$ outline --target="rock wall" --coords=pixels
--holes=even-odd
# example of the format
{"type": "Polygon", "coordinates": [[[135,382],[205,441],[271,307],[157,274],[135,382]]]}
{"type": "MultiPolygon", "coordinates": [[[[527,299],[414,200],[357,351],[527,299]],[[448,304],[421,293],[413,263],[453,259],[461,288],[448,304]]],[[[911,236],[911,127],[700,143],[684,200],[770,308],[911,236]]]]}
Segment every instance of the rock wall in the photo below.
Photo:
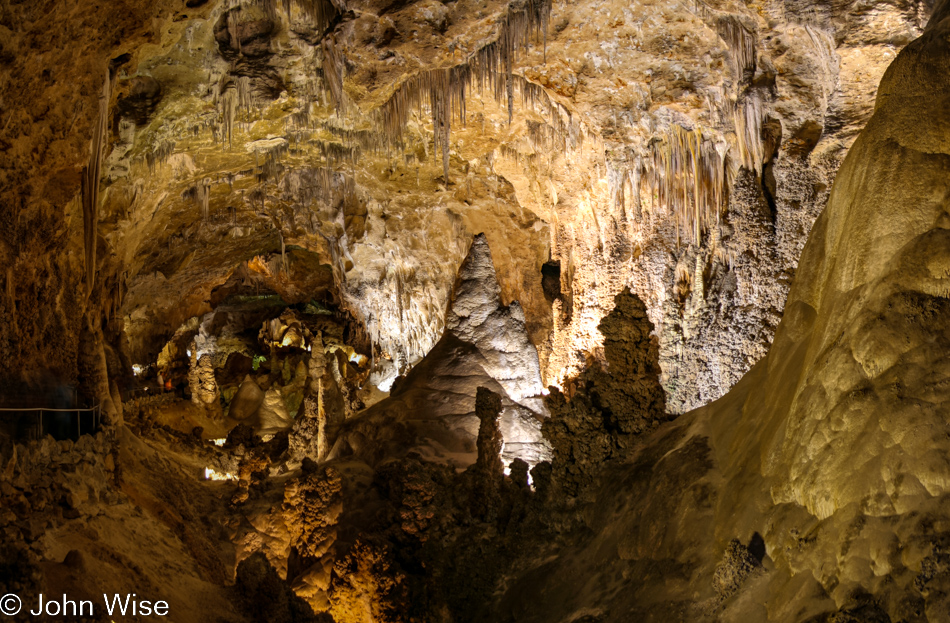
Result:
{"type": "Polygon", "coordinates": [[[942,458],[946,446],[945,389],[942,380],[946,333],[946,272],[942,268],[947,247],[950,150],[946,104],[950,88],[946,73],[936,69],[947,64],[950,6],[939,6],[925,33],[901,52],[882,79],[873,115],[841,166],[829,199],[806,244],[785,312],[768,355],[721,400],[662,427],[623,465],[607,469],[583,523],[593,532],[566,547],[554,563],[535,564],[500,603],[502,617],[518,611],[525,622],[587,616],[604,622],[681,616],[690,620],[887,621],[946,621],[947,462],[942,458]],[[616,578],[638,578],[628,584],[616,578]]]}
{"type": "Polygon", "coordinates": [[[832,7],[767,2],[756,15],[740,4],[700,3],[694,12],[656,2],[638,12],[605,1],[596,6],[610,20],[586,19],[571,5],[555,9],[552,20],[563,33],[553,45],[564,49],[556,58],[578,59],[557,72],[548,69],[539,75],[586,103],[583,119],[597,147],[552,159],[555,223],[552,257],[561,261],[563,301],[556,310],[551,346],[543,349],[547,379],[559,382],[577,374],[600,345],[596,325],[612,306],[612,297],[628,285],[646,302],[660,340],[661,362],[671,410],[680,413],[718,398],[765,354],[777,325],[804,240],[825,201],[839,163],[871,112],[875,85],[900,47],[919,34],[929,9],[925,4],[885,3],[870,9],[849,2],[832,7]],[[706,208],[718,199],[720,211],[706,208]]]}
{"type": "Polygon", "coordinates": [[[596,324],[609,312],[614,295],[628,285],[645,301],[657,332],[670,408],[678,412],[718,397],[763,354],[772,337],[804,238],[826,196],[835,169],[869,114],[877,80],[893,55],[919,32],[930,5],[908,0],[880,3],[704,3],[589,1],[526,8],[463,2],[315,11],[308,2],[261,6],[211,2],[184,8],[155,2],[112,21],[72,4],[65,14],[48,3],[4,7],[2,51],[11,61],[3,78],[3,241],[1,364],[9,377],[28,377],[44,365],[72,380],[83,314],[90,310],[110,341],[139,363],[152,358],[180,324],[217,306],[216,289],[254,281],[295,300],[314,295],[345,306],[379,356],[403,373],[433,347],[444,329],[446,304],[472,235],[484,231],[495,253],[503,302],[520,301],[546,384],[562,385],[602,351],[596,324]],[[82,176],[99,116],[101,94],[107,111],[100,182],[86,187],[99,208],[83,212],[82,176]],[[559,266],[545,295],[541,268],[559,266]],[[489,74],[496,56],[511,69],[489,74]],[[55,16],[72,24],[65,31],[50,25],[55,16]]]}
{"type": "MultiPolygon", "coordinates": [[[[116,283],[102,274],[92,290],[91,305],[84,289],[83,218],[80,204],[82,168],[88,164],[93,128],[98,116],[98,100],[108,71],[116,71],[143,45],[179,30],[177,25],[169,25],[167,33],[158,29],[174,9],[166,2],[112,4],[115,13],[89,10],[80,4],[61,6],[53,2],[5,5],[0,11],[0,47],[4,68],[0,76],[0,89],[4,119],[0,130],[0,259],[4,263],[0,332],[0,378],[31,380],[41,369],[49,369],[64,381],[75,381],[78,344],[84,311],[93,310],[97,317],[115,315],[111,295],[116,283]]],[[[107,253],[99,253],[100,261],[108,263],[107,253]]]]}

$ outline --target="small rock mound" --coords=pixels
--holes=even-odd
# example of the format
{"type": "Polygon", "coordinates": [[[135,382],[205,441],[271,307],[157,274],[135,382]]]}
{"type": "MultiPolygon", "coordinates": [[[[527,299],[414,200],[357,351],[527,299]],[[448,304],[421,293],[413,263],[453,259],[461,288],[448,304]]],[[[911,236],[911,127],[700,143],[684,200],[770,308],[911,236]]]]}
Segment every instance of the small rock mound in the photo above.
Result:
{"type": "Polygon", "coordinates": [[[333,617],[326,613],[315,614],[308,603],[295,595],[288,585],[280,577],[262,553],[255,553],[238,565],[235,589],[240,598],[240,603],[252,621],[268,621],[274,623],[334,623],[333,617]]]}

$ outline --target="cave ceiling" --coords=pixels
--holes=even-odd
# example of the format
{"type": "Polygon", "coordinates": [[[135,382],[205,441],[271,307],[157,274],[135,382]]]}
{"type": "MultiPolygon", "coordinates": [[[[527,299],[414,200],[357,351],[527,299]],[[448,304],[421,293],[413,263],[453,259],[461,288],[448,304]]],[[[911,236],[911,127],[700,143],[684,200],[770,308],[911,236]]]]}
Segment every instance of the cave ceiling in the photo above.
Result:
{"type": "Polygon", "coordinates": [[[13,67],[4,86],[4,184],[22,192],[4,211],[8,296],[58,310],[49,321],[21,316],[18,335],[42,336],[75,324],[83,304],[62,293],[70,280],[94,281],[92,300],[123,329],[133,359],[151,359],[183,321],[207,313],[229,288],[263,287],[294,303],[316,298],[345,308],[398,373],[417,361],[438,341],[455,275],[474,234],[485,232],[498,268],[503,300],[520,302],[548,384],[574,377],[601,342],[596,326],[624,285],[643,296],[658,333],[670,408],[680,411],[718,397],[765,352],[779,318],[801,246],[843,155],[872,110],[875,88],[888,62],[924,25],[930,6],[908,1],[874,3],[610,1],[548,2],[203,2],[193,0],[44,13],[44,4],[5,6],[2,51],[13,67]],[[83,218],[82,171],[102,126],[95,254],[79,252],[75,224],[83,218]],[[544,264],[555,267],[553,288],[542,286],[544,264]],[[10,90],[13,84],[28,84],[24,98],[10,90]]]}

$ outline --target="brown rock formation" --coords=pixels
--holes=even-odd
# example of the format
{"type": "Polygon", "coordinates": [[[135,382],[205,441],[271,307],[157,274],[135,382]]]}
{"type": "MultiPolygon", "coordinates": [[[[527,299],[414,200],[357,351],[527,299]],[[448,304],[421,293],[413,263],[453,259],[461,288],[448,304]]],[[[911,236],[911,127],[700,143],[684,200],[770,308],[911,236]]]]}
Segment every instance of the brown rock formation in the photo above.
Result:
{"type": "Polygon", "coordinates": [[[948,612],[947,325],[950,255],[948,53],[950,4],[944,0],[700,2],[661,0],[387,2],[205,0],[92,3],[36,1],[0,4],[0,400],[41,399],[49,386],[77,384],[82,401],[102,405],[106,429],[75,440],[31,439],[13,419],[0,422],[0,593],[166,592],[176,621],[333,620],[345,622],[882,621],[946,621],[948,612]],[[157,368],[191,391],[153,397],[157,368]],[[539,393],[554,384],[549,420],[539,393]]]}
{"type": "Polygon", "coordinates": [[[335,623],[329,614],[323,613],[316,615],[305,601],[293,593],[282,580],[263,554],[255,554],[238,564],[235,591],[251,619],[255,621],[267,620],[282,623],[335,623]]]}
{"type": "Polygon", "coordinates": [[[947,398],[941,382],[946,272],[939,269],[946,249],[950,137],[946,132],[948,76],[932,69],[948,62],[949,5],[942,3],[923,36],[907,47],[889,68],[879,90],[874,115],[853,146],[837,178],[830,199],[805,248],[783,320],[767,358],[721,401],[682,417],[649,438],[627,465],[609,471],[592,507],[594,536],[565,550],[558,563],[535,575],[537,591],[510,599],[534,607],[554,595],[568,595],[531,612],[523,621],[545,621],[568,612],[596,612],[605,622],[686,612],[691,620],[890,621],[940,621],[947,615],[944,592],[927,590],[931,578],[942,578],[943,526],[946,517],[945,462],[935,457],[946,444],[945,423],[939,407],[947,398]],[[764,571],[736,575],[734,538],[744,543],[757,532],[764,541],[764,571]],[[604,591],[614,573],[663,578],[637,585],[630,593],[604,591]],[[587,587],[577,591],[578,569],[591,569],[587,587]],[[725,549],[729,571],[717,571],[725,549]],[[616,551],[606,559],[584,553],[616,551]]]}
{"type": "Polygon", "coordinates": [[[616,308],[598,325],[604,337],[604,348],[608,367],[605,371],[597,361],[577,379],[575,392],[569,399],[555,389],[547,402],[552,417],[543,424],[545,435],[554,448],[553,465],[561,485],[569,495],[577,495],[603,467],[606,461],[623,457],[634,436],[650,432],[669,417],[665,412],[665,395],[660,385],[657,342],[643,302],[627,289],[615,296],[616,308]]]}
{"type": "Polygon", "coordinates": [[[480,421],[478,436],[476,443],[477,451],[477,458],[474,467],[488,479],[499,480],[503,474],[503,465],[500,458],[504,442],[498,422],[499,417],[502,411],[502,405],[500,396],[483,387],[478,387],[476,395],[475,412],[480,421]]]}
{"type": "Polygon", "coordinates": [[[471,507],[473,516],[484,519],[493,517],[497,512],[499,488],[503,482],[504,468],[501,458],[503,439],[498,420],[503,408],[500,397],[484,387],[478,387],[476,395],[475,411],[480,420],[478,436],[476,443],[477,451],[477,458],[475,463],[470,469],[473,478],[471,507]]]}
{"type": "Polygon", "coordinates": [[[287,522],[291,529],[292,545],[300,555],[308,559],[315,560],[324,555],[335,540],[335,526],[342,508],[340,496],[342,486],[341,475],[331,467],[324,467],[303,476],[289,483],[284,491],[284,509],[287,522]]]}

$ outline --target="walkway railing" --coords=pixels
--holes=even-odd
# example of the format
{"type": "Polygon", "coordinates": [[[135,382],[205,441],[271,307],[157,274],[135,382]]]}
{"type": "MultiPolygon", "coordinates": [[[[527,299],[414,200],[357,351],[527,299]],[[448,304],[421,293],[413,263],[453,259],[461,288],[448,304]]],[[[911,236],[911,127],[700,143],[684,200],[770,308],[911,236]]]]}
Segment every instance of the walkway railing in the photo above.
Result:
{"type": "Polygon", "coordinates": [[[70,438],[76,440],[83,434],[92,434],[98,431],[101,425],[101,404],[88,408],[11,407],[7,408],[0,408],[0,417],[7,416],[18,416],[16,424],[18,430],[13,433],[17,436],[25,436],[35,439],[40,439],[47,434],[59,439],[70,438]],[[32,416],[33,420],[24,431],[20,424],[23,418],[32,416]]]}

